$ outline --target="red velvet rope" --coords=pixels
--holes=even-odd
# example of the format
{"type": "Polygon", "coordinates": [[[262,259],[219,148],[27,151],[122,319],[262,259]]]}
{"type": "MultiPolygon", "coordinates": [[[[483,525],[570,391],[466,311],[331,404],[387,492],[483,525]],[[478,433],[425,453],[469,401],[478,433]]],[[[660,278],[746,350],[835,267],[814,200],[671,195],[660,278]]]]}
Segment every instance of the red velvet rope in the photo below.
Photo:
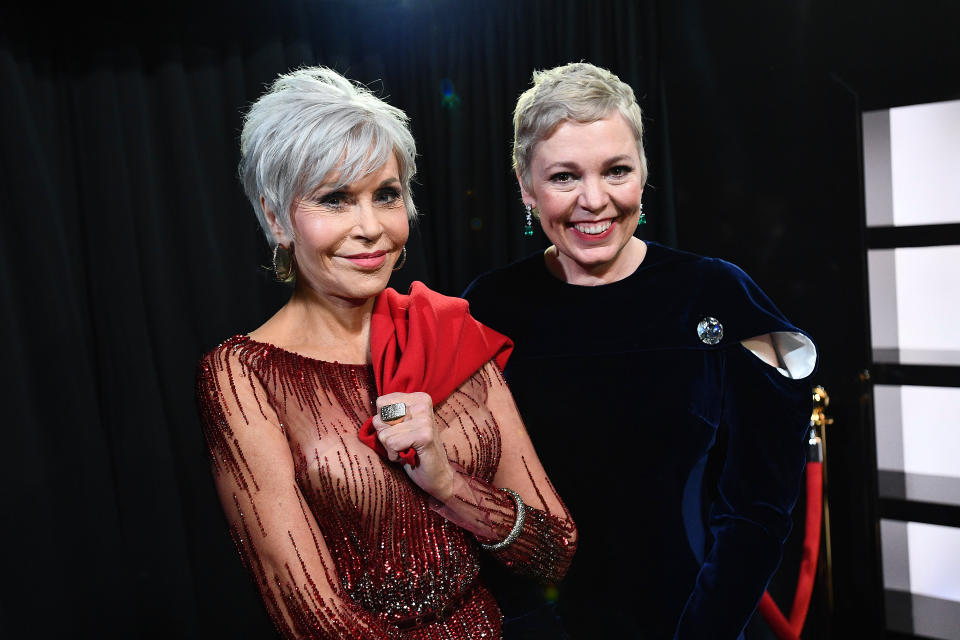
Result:
{"type": "Polygon", "coordinates": [[[779,640],[799,640],[807,615],[816,573],[820,543],[822,517],[823,479],[821,462],[808,462],[806,466],[806,512],[804,545],[797,585],[789,620],[788,621],[767,591],[763,593],[758,609],[779,640]]]}

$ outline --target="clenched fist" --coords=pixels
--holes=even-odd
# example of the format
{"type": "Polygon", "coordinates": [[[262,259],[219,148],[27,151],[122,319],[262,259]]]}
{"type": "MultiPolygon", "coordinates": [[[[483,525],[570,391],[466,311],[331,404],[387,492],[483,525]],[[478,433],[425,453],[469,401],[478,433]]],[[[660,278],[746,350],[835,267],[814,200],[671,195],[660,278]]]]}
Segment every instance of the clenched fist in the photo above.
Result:
{"type": "Polygon", "coordinates": [[[432,398],[424,392],[408,393],[396,392],[378,397],[376,401],[377,410],[372,423],[377,432],[378,439],[385,448],[390,461],[398,461],[398,453],[412,447],[417,454],[420,463],[414,470],[407,464],[403,468],[412,481],[429,494],[441,502],[446,502],[453,493],[455,473],[448,460],[439,436],[439,432],[434,416],[432,398]],[[406,408],[405,416],[386,424],[380,414],[381,407],[402,402],[406,408]]]}

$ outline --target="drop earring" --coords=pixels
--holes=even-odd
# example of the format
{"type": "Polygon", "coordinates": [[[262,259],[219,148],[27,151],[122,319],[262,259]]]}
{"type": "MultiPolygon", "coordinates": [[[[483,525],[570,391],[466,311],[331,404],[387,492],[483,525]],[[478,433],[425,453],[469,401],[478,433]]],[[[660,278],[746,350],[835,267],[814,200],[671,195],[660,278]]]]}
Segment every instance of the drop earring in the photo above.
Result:
{"type": "Polygon", "coordinates": [[[274,247],[272,257],[272,263],[273,271],[278,282],[291,283],[295,274],[294,267],[294,258],[293,245],[291,242],[289,247],[284,247],[277,243],[274,247]]]}
{"type": "Polygon", "coordinates": [[[638,221],[638,225],[642,225],[647,223],[646,217],[644,213],[643,212],[643,204],[641,201],[639,208],[639,213],[640,213],[638,221]]]}
{"type": "Polygon", "coordinates": [[[525,225],[523,231],[523,237],[529,237],[533,236],[533,227],[532,223],[533,211],[533,206],[530,204],[525,204],[525,225]]]}
{"type": "Polygon", "coordinates": [[[402,248],[400,257],[397,262],[394,266],[392,270],[397,271],[401,269],[404,266],[407,259],[407,250],[404,244],[402,248]]]}

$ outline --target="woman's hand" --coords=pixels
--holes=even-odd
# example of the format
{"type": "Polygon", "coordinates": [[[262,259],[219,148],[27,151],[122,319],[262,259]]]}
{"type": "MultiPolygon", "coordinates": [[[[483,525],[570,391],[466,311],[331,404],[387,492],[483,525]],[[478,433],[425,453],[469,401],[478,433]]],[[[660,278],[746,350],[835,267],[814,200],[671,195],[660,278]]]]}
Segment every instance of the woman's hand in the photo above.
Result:
{"type": "Polygon", "coordinates": [[[416,485],[441,502],[445,502],[453,495],[455,476],[439,437],[439,432],[435,421],[432,400],[428,394],[422,392],[412,393],[401,393],[397,392],[378,397],[376,401],[377,411],[373,419],[373,425],[377,431],[377,437],[386,450],[390,461],[398,461],[398,453],[412,447],[416,452],[420,463],[414,470],[407,464],[402,468],[416,485]],[[386,423],[381,419],[380,408],[395,403],[404,403],[407,412],[403,418],[386,423]]]}

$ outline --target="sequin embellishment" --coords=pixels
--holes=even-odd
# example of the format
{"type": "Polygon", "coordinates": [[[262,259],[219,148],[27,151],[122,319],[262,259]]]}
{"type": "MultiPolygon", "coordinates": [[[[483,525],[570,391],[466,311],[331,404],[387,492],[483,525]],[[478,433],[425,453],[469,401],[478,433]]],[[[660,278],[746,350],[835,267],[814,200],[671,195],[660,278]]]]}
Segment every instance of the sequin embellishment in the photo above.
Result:
{"type": "MultiPolygon", "coordinates": [[[[491,594],[478,581],[480,542],[503,539],[517,520],[513,501],[492,483],[500,465],[504,429],[523,426],[494,419],[489,399],[505,397],[506,384],[495,365],[488,363],[434,410],[447,456],[465,482],[452,499],[469,506],[467,520],[456,521],[446,509],[413,484],[402,470],[379,459],[356,438],[359,426],[375,409],[376,390],[370,366],[331,363],[309,358],[238,335],[205,356],[198,367],[197,398],[214,473],[236,547],[261,594],[268,613],[284,638],[333,638],[418,640],[499,639],[502,615],[491,594]],[[290,450],[290,466],[278,485],[274,466],[264,466],[257,443],[279,441],[290,450]],[[278,512],[277,495],[289,506],[278,512]]],[[[543,509],[530,508],[516,543],[493,554],[503,565],[547,583],[558,581],[565,573],[577,545],[574,522],[545,476],[533,473],[522,454],[510,484],[543,509]]]]}
{"type": "Polygon", "coordinates": [[[697,334],[702,342],[709,345],[716,345],[723,339],[723,326],[716,318],[708,316],[702,319],[697,326],[697,334]]]}

